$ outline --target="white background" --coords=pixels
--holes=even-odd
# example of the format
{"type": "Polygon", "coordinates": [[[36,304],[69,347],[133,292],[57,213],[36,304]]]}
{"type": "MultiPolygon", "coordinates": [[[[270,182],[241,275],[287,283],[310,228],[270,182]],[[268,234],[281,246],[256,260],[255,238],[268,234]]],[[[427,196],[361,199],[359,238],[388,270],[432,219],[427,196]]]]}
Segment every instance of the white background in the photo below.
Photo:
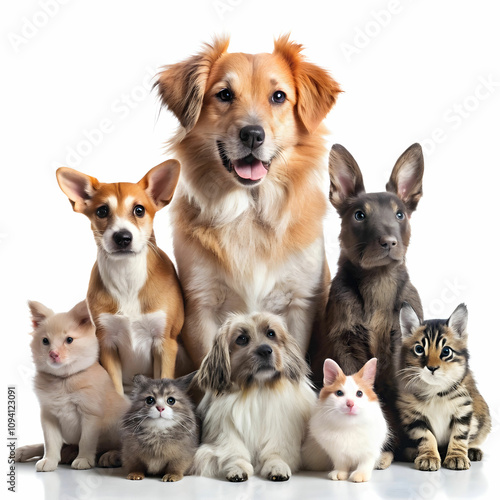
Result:
{"type": "MultiPolygon", "coordinates": [[[[107,182],[139,180],[151,167],[166,159],[164,143],[175,132],[176,120],[161,108],[151,85],[160,66],[184,60],[218,33],[231,34],[230,51],[272,52],[273,38],[290,31],[292,39],[304,45],[306,58],[330,71],[345,91],[328,117],[329,143],[338,142],[349,148],[364,173],[366,190],[382,191],[398,156],[413,142],[421,141],[425,152],[424,196],[412,220],[413,237],[407,259],[410,275],[421,296],[427,317],[447,317],[460,302],[468,303],[471,362],[480,389],[490,405],[498,437],[500,398],[498,391],[498,224],[497,193],[499,176],[500,88],[498,5],[496,1],[418,0],[337,1],[272,1],[268,0],[166,1],[27,0],[22,2],[3,2],[0,10],[2,71],[0,100],[1,118],[0,236],[1,330],[3,345],[4,392],[9,383],[18,386],[18,433],[21,444],[42,441],[37,402],[32,391],[32,373],[27,299],[39,300],[57,311],[66,311],[85,296],[90,270],[95,258],[95,246],[86,217],[75,213],[56,183],[55,168],[69,165],[107,182]]],[[[324,225],[331,273],[337,268],[339,219],[332,209],[324,225]]],[[[157,241],[173,259],[167,208],[156,216],[157,241]]]]}

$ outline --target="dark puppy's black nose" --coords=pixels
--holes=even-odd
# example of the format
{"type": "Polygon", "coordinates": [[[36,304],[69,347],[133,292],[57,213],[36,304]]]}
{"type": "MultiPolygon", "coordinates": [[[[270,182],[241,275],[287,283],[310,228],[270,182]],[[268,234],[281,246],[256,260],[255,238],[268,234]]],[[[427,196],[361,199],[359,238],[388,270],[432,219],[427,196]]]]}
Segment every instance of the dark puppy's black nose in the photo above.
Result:
{"type": "Polygon", "coordinates": [[[265,139],[265,131],[261,126],[255,125],[244,126],[240,131],[240,138],[243,144],[251,149],[255,149],[262,145],[265,139]]]}
{"type": "Polygon", "coordinates": [[[265,359],[269,358],[272,354],[273,352],[272,347],[266,344],[262,344],[264,345],[259,346],[256,351],[257,355],[265,359]]]}
{"type": "Polygon", "coordinates": [[[132,235],[129,231],[123,230],[124,231],[120,231],[113,234],[113,239],[117,246],[124,249],[128,247],[132,241],[132,235]]]}
{"type": "Polygon", "coordinates": [[[389,248],[397,246],[397,239],[393,236],[387,235],[380,237],[380,245],[384,248],[389,248]]]}

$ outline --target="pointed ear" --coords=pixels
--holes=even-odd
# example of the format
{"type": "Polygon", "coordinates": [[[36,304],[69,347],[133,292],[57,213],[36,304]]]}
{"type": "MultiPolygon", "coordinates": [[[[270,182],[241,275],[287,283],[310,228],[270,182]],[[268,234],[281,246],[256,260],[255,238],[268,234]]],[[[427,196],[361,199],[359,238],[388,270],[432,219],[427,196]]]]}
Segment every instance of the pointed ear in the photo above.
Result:
{"type": "Polygon", "coordinates": [[[99,181],[97,179],[67,167],[62,167],[57,169],[56,174],[58,183],[61,189],[69,199],[74,211],[76,212],[83,213],[89,201],[94,195],[99,185],[99,181]]]}
{"type": "Polygon", "coordinates": [[[452,330],[455,334],[462,338],[467,335],[468,311],[466,305],[463,303],[457,307],[448,320],[447,324],[452,330]]]}
{"type": "Polygon", "coordinates": [[[193,372],[178,378],[174,380],[174,384],[181,390],[185,392],[187,392],[190,387],[191,383],[196,375],[198,371],[193,371],[193,372]]]}
{"type": "Polygon", "coordinates": [[[335,381],[343,372],[339,365],[331,359],[327,358],[324,363],[323,369],[324,377],[323,384],[325,387],[330,385],[334,383],[335,381]]]}
{"type": "Polygon", "coordinates": [[[79,324],[81,326],[91,323],[91,320],[89,310],[85,299],[74,306],[69,312],[75,319],[79,324]]]}
{"type": "Polygon", "coordinates": [[[43,321],[47,318],[53,316],[54,314],[53,310],[45,306],[39,302],[33,301],[28,301],[28,305],[31,313],[31,317],[33,328],[36,329],[40,324],[43,321]]]}
{"type": "Polygon", "coordinates": [[[212,44],[206,44],[201,52],[185,61],[166,67],[159,75],[155,85],[163,105],[173,112],[187,133],[193,128],[197,121],[201,110],[207,82],[211,68],[217,59],[221,57],[227,50],[229,43],[229,37],[215,38],[212,44]]]}
{"type": "Polygon", "coordinates": [[[217,394],[222,393],[231,387],[231,373],[230,356],[228,342],[228,337],[230,334],[230,325],[228,320],[222,326],[215,338],[212,348],[203,360],[196,376],[196,381],[200,388],[206,391],[211,391],[217,394]]]}
{"type": "Polygon", "coordinates": [[[365,364],[358,373],[361,378],[368,383],[373,387],[375,381],[377,366],[377,358],[373,358],[366,362],[365,364]]]}
{"type": "Polygon", "coordinates": [[[413,333],[421,324],[419,319],[416,313],[412,307],[407,302],[403,302],[400,312],[400,322],[401,332],[403,337],[410,337],[413,333]]]}
{"type": "Polygon", "coordinates": [[[158,210],[169,204],[173,196],[179,178],[180,170],[180,164],[177,160],[171,159],[158,165],[149,171],[138,183],[146,192],[156,206],[158,210]]]}
{"type": "Polygon", "coordinates": [[[347,149],[339,144],[334,144],[331,149],[329,159],[330,190],[329,197],[332,204],[339,211],[347,199],[365,191],[361,172],[357,163],[347,149]]]}
{"type": "Polygon", "coordinates": [[[314,132],[329,112],[335,103],[338,95],[341,91],[339,84],[323,69],[311,63],[307,62],[301,54],[303,48],[302,45],[289,41],[289,35],[284,35],[275,40],[274,46],[274,53],[283,57],[290,67],[295,78],[297,90],[297,113],[302,122],[309,133],[314,132]]]}
{"type": "Polygon", "coordinates": [[[144,375],[140,374],[135,374],[132,380],[134,387],[135,388],[139,388],[144,385],[145,385],[153,380],[149,378],[144,375]]]}
{"type": "Polygon", "coordinates": [[[398,159],[392,171],[390,179],[386,186],[386,190],[395,194],[404,202],[410,214],[416,209],[419,201],[423,193],[422,188],[422,184],[424,169],[424,162],[422,149],[419,143],[415,143],[406,150],[398,159]]]}

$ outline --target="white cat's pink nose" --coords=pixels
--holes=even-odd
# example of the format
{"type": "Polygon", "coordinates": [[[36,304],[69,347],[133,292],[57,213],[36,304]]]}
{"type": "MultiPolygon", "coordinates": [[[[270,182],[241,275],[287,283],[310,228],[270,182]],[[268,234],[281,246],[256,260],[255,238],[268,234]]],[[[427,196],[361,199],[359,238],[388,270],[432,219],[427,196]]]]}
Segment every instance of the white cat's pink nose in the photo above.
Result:
{"type": "Polygon", "coordinates": [[[55,361],[57,361],[59,358],[59,353],[56,351],[52,350],[49,352],[49,356],[55,361]]]}
{"type": "Polygon", "coordinates": [[[165,407],[156,406],[156,408],[160,413],[165,410],[165,407]]]}
{"type": "Polygon", "coordinates": [[[346,402],[346,406],[350,408],[352,408],[354,405],[354,401],[349,399],[346,402]]]}

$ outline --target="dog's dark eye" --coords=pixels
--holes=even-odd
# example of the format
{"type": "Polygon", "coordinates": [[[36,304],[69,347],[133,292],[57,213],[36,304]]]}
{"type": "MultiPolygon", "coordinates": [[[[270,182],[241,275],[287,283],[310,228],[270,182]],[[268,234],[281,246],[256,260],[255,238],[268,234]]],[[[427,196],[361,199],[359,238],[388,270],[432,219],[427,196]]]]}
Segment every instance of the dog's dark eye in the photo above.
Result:
{"type": "Polygon", "coordinates": [[[145,214],[145,208],[141,205],[136,205],[134,208],[134,215],[137,217],[142,218],[145,214]]]}
{"type": "Polygon", "coordinates": [[[354,216],[355,220],[359,221],[363,221],[364,220],[366,216],[364,212],[360,210],[359,210],[355,212],[354,216]]]}
{"type": "Polygon", "coordinates": [[[249,338],[247,335],[243,335],[238,336],[235,342],[238,345],[242,346],[246,346],[249,342],[249,338]]]}
{"type": "Polygon", "coordinates": [[[145,400],[146,404],[148,405],[152,405],[156,402],[154,397],[150,396],[148,396],[145,400]]]}
{"type": "Polygon", "coordinates": [[[401,221],[405,219],[405,214],[401,211],[397,211],[396,214],[396,218],[401,221]]]}
{"type": "Polygon", "coordinates": [[[109,214],[109,207],[106,205],[104,205],[97,208],[96,213],[97,217],[102,218],[104,218],[108,216],[109,214]]]}
{"type": "Polygon", "coordinates": [[[170,406],[173,406],[174,405],[176,401],[175,398],[171,397],[170,396],[167,400],[167,404],[170,406]]]}
{"type": "Polygon", "coordinates": [[[343,391],[339,390],[335,393],[338,397],[342,397],[344,395],[343,391]]]}
{"type": "Polygon", "coordinates": [[[270,338],[275,338],[276,334],[274,330],[270,329],[267,332],[267,336],[270,338]]]}
{"type": "Polygon", "coordinates": [[[272,101],[275,103],[282,103],[286,100],[286,96],[285,92],[278,90],[272,95],[272,101]]]}
{"type": "Polygon", "coordinates": [[[414,352],[418,355],[422,355],[425,351],[424,347],[418,344],[414,346],[414,352]]]}
{"type": "Polygon", "coordinates": [[[443,348],[441,352],[442,356],[443,357],[447,357],[452,353],[452,349],[451,348],[446,346],[446,347],[443,348]]]}
{"type": "Polygon", "coordinates": [[[48,338],[43,338],[42,341],[43,345],[49,345],[49,341],[48,338]]]}
{"type": "Polygon", "coordinates": [[[71,337],[67,337],[66,339],[66,343],[70,344],[72,343],[74,339],[71,337]]]}
{"type": "Polygon", "coordinates": [[[234,99],[234,95],[230,89],[225,88],[216,94],[217,98],[224,102],[230,102],[234,99]]]}
{"type": "Polygon", "coordinates": [[[363,392],[359,390],[358,390],[356,394],[357,397],[360,398],[363,396],[363,392]]]}

